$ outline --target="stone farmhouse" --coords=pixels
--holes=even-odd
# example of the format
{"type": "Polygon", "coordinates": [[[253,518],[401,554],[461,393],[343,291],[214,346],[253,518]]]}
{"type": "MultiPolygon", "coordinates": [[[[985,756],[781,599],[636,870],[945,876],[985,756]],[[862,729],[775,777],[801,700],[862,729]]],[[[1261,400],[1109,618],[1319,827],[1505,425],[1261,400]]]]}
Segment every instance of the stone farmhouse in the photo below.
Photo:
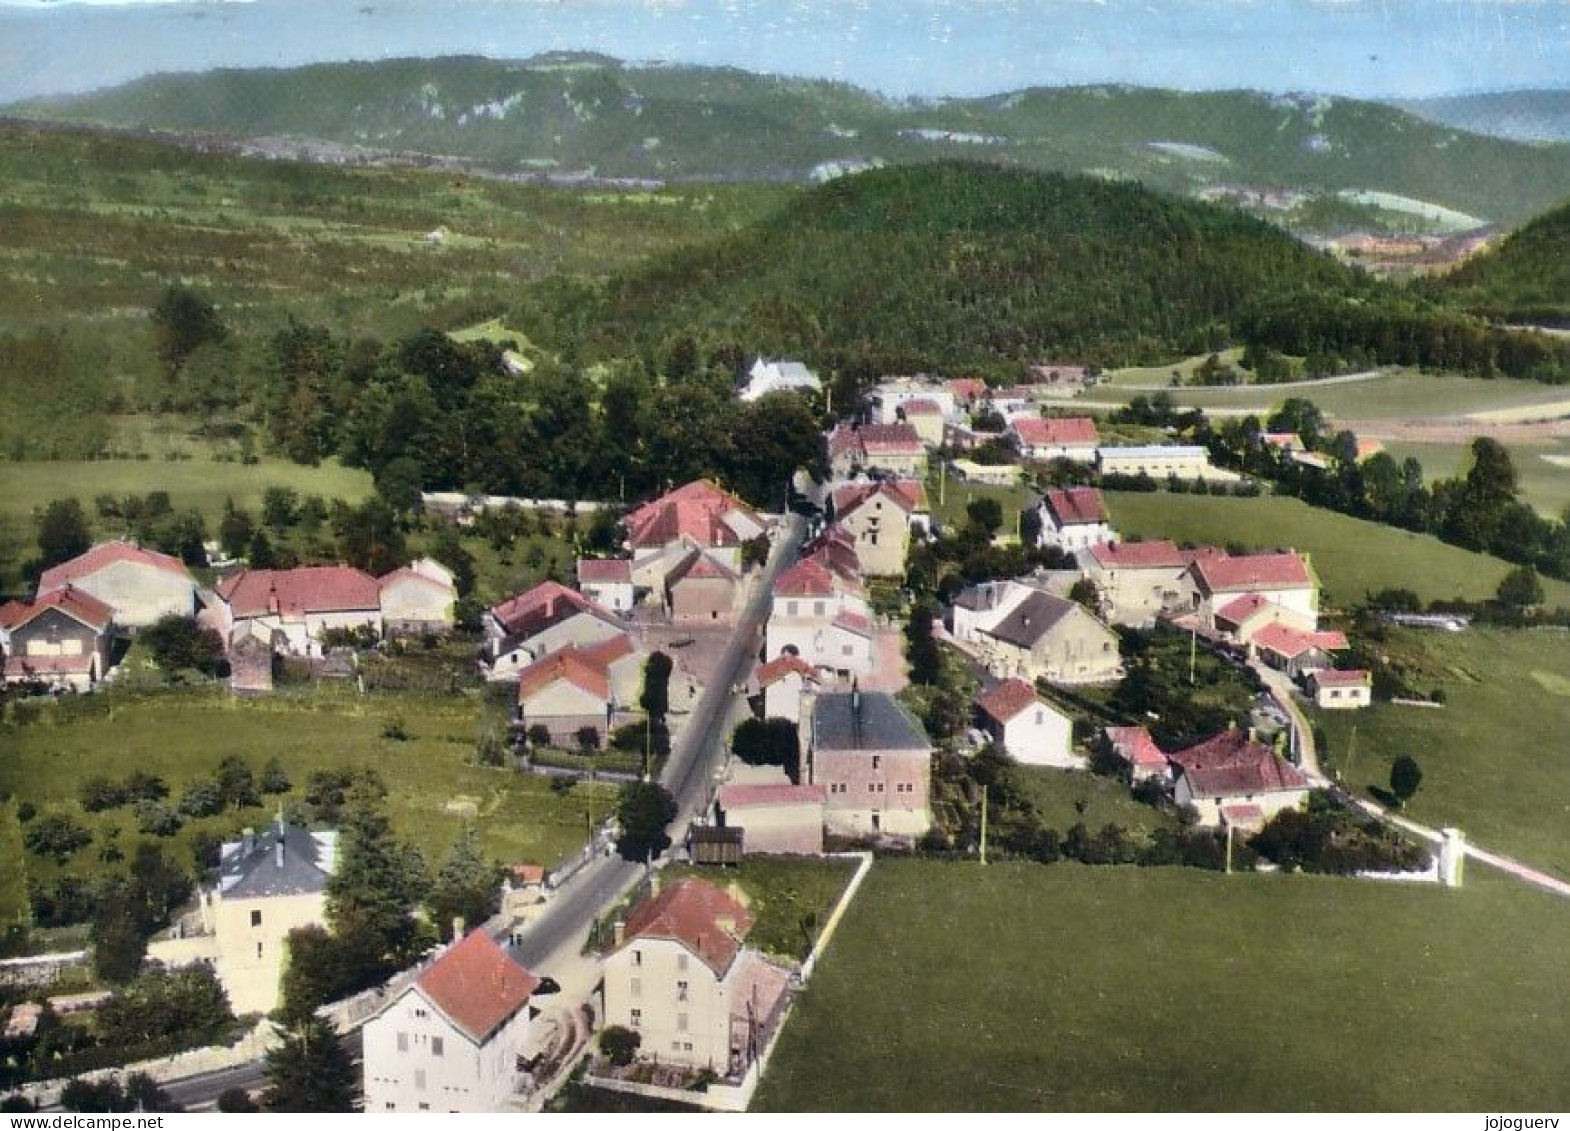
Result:
{"type": "Polygon", "coordinates": [[[845,836],[874,836],[919,837],[930,829],[930,784],[932,744],[921,726],[891,694],[855,691],[817,695],[810,707],[807,758],[807,782],[825,790],[824,824],[828,833],[845,836]]]}
{"type": "Polygon", "coordinates": [[[1087,464],[1094,463],[1099,440],[1094,420],[1086,417],[1049,418],[1020,414],[1009,418],[1007,428],[1010,441],[1022,459],[1037,461],[1064,459],[1087,464]]]}
{"type": "Polygon", "coordinates": [[[41,597],[70,586],[99,600],[113,610],[115,625],[126,630],[146,627],[166,615],[193,616],[197,608],[197,583],[180,559],[124,541],[101,542],[79,556],[48,569],[41,575],[36,593],[41,597]]]}
{"type": "Polygon", "coordinates": [[[555,651],[571,645],[587,646],[628,634],[627,623],[589,598],[557,582],[546,581],[489,609],[482,619],[486,676],[492,680],[513,680],[525,668],[555,651]]]}
{"type": "Polygon", "coordinates": [[[871,577],[903,577],[910,540],[914,532],[924,533],[931,527],[926,489],[920,481],[908,479],[887,479],[880,481],[859,481],[837,485],[830,494],[829,517],[850,534],[863,571],[871,577]]]}
{"type": "Polygon", "coordinates": [[[571,746],[582,729],[591,728],[603,739],[639,718],[638,702],[646,656],[637,650],[631,638],[623,633],[589,645],[570,644],[546,655],[518,673],[517,723],[528,730],[543,725],[555,746],[571,746]]]}
{"type": "Polygon", "coordinates": [[[828,464],[835,479],[850,479],[863,472],[925,480],[928,464],[927,447],[914,427],[907,422],[862,425],[851,422],[841,422],[828,435],[826,440],[828,464]]]}

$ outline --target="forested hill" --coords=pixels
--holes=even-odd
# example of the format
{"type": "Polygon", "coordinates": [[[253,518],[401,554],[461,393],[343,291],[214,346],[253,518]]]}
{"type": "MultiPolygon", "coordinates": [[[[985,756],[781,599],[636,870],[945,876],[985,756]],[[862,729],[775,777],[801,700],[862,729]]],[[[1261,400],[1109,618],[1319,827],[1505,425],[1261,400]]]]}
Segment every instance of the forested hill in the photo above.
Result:
{"type": "Polygon", "coordinates": [[[1362,275],[1265,224],[1224,208],[1168,198],[1130,184],[961,163],[878,170],[833,182],[798,198],[769,219],[705,246],[661,256],[590,290],[568,284],[534,294],[516,315],[537,339],[574,347],[589,357],[646,352],[690,331],[708,346],[859,362],[886,372],[928,367],[1013,366],[1030,356],[1067,355],[1107,364],[1189,353],[1229,343],[1232,322],[1251,304],[1301,293],[1353,294],[1376,286],[1362,275]]]}
{"type": "Polygon", "coordinates": [[[1536,219],[1510,235],[1497,248],[1476,257],[1432,285],[1452,303],[1498,319],[1570,327],[1570,202],[1536,219]]]}
{"type": "Polygon", "coordinates": [[[1036,88],[981,98],[895,101],[844,84],[767,76],[725,68],[633,66],[600,56],[555,53],[524,61],[455,58],[326,64],[286,70],[237,70],[153,77],[89,95],[33,100],[6,109],[24,116],[266,139],[313,138],[374,151],[408,151],[472,159],[500,169],[542,172],[592,171],[602,176],[803,180],[872,164],[979,158],[1031,169],[1124,176],[1179,195],[1228,192],[1295,230],[1324,230],[1325,224],[1401,228],[1433,221],[1435,205],[1466,215],[1444,215],[1443,225],[1521,221],[1553,203],[1570,183],[1570,146],[1535,146],[1467,133],[1380,104],[1337,98],[1230,92],[1189,93],[1121,86],[1036,88]],[[1320,206],[1309,209],[1281,190],[1310,191],[1320,206]]]}

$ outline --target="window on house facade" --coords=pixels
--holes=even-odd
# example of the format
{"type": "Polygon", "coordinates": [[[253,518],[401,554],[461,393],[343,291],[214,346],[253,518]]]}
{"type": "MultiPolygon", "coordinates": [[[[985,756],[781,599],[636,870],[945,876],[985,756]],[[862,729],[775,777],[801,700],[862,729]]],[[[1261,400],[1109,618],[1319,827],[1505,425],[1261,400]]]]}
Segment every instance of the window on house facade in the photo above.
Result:
{"type": "Polygon", "coordinates": [[[440,1057],[444,1055],[444,1041],[442,1037],[438,1036],[433,1036],[430,1043],[431,1055],[436,1057],[440,1057]]]}
{"type": "Polygon", "coordinates": [[[853,655],[853,645],[847,644],[842,646],[842,655],[847,656],[853,655]]]}
{"type": "Polygon", "coordinates": [[[253,928],[261,926],[262,922],[262,912],[258,909],[253,909],[250,913],[250,924],[253,928]]]}
{"type": "Polygon", "coordinates": [[[686,980],[677,982],[677,1001],[687,1001],[689,984],[686,980]]]}
{"type": "Polygon", "coordinates": [[[684,973],[688,968],[688,955],[684,952],[677,955],[677,970],[684,973]]]}
{"type": "Polygon", "coordinates": [[[642,963],[642,957],[641,950],[634,950],[632,953],[632,964],[636,967],[641,967],[642,963]]]}
{"type": "Polygon", "coordinates": [[[814,615],[820,617],[826,615],[826,602],[822,601],[816,601],[814,604],[814,615]]]}
{"type": "Polygon", "coordinates": [[[260,960],[263,956],[263,948],[264,944],[259,940],[256,945],[256,957],[260,960]]]}
{"type": "Polygon", "coordinates": [[[642,989],[641,978],[633,978],[630,982],[630,996],[634,998],[641,997],[642,989]]]}
{"type": "Polygon", "coordinates": [[[797,616],[797,602],[793,600],[786,602],[786,616],[797,616]]]}
{"type": "MultiPolygon", "coordinates": [[[[414,1075],[414,1085],[417,1090],[425,1090],[427,1086],[427,1072],[423,1069],[416,1069],[414,1075]]],[[[426,1106],[422,1104],[422,1107],[426,1106]]]]}
{"type": "Polygon", "coordinates": [[[641,1009],[632,1009],[630,1012],[631,1027],[635,1029],[641,1027],[641,1009]]]}
{"type": "Polygon", "coordinates": [[[686,1032],[688,1029],[688,1015],[685,1013],[678,1013],[676,1016],[676,1028],[678,1032],[686,1032]]]}
{"type": "Polygon", "coordinates": [[[407,1052],[409,1048],[408,1035],[406,1032],[399,1032],[397,1035],[397,1051],[402,1052],[407,1052]]]}
{"type": "Polygon", "coordinates": [[[423,1019],[428,1017],[428,1012],[425,1008],[414,1008],[414,1016],[417,1018],[423,1019]]]}
{"type": "Polygon", "coordinates": [[[877,755],[873,755],[871,759],[872,768],[875,770],[880,768],[881,760],[881,756],[877,755]]]}

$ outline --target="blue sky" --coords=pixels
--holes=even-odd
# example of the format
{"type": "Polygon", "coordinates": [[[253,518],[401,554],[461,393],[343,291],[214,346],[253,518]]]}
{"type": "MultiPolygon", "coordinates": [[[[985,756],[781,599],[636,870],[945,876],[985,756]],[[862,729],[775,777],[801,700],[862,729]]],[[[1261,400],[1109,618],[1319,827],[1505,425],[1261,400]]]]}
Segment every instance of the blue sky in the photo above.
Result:
{"type": "Polygon", "coordinates": [[[896,95],[969,95],[1033,85],[1115,82],[1189,89],[1246,88],[1390,97],[1570,84],[1570,0],[439,0],[249,0],[0,0],[0,99],[103,87],[151,72],[230,66],[286,66],[337,59],[468,53],[517,58],[546,49],[590,49],[625,58],[733,65],[759,71],[841,79],[896,95]]]}

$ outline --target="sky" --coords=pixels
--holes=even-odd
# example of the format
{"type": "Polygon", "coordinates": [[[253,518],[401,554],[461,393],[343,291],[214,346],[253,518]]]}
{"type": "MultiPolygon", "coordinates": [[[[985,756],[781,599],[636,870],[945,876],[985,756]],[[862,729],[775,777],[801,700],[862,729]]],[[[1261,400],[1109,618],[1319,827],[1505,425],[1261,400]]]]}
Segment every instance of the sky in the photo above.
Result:
{"type": "Polygon", "coordinates": [[[0,101],[105,87],[153,72],[465,53],[512,59],[552,49],[594,50],[629,60],[733,65],[753,71],[838,79],[896,96],[980,95],[1033,85],[1120,83],[1188,89],[1244,88],[1389,98],[1570,85],[1570,0],[0,0],[0,101]]]}

